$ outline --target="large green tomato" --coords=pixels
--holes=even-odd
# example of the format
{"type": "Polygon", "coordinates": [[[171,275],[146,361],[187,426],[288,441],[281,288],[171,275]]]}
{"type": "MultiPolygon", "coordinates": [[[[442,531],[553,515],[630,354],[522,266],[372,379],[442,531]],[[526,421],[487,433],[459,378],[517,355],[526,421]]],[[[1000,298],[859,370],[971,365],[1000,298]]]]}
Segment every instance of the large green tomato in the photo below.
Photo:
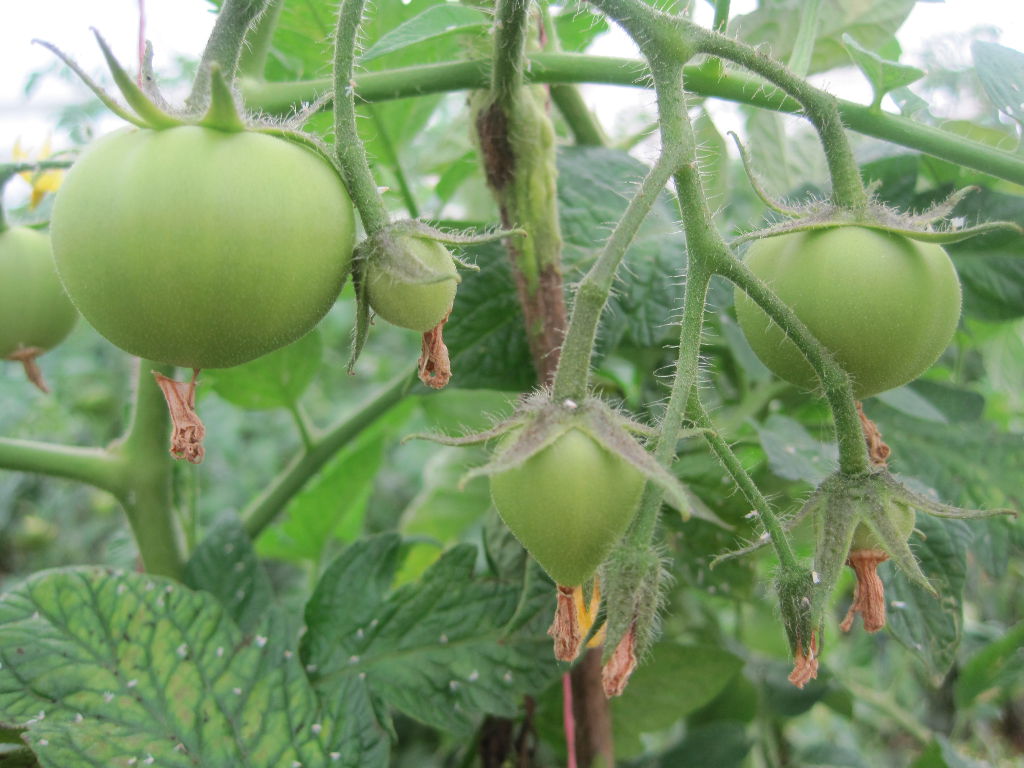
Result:
{"type": "Polygon", "coordinates": [[[436,327],[451,311],[457,290],[458,274],[452,255],[441,242],[411,236],[403,236],[396,239],[395,246],[400,249],[401,257],[418,261],[420,268],[433,273],[442,279],[428,283],[407,282],[390,273],[378,262],[371,261],[366,268],[367,295],[370,305],[377,314],[394,325],[423,333],[436,327]]]}
{"type": "Polygon", "coordinates": [[[190,368],[222,368],[240,364],[290,343],[310,330],[331,307],[343,284],[352,256],[354,228],[352,206],[343,183],[329,165],[306,148],[260,133],[228,133],[191,125],[159,131],[129,129],[106,136],[94,144],[71,169],[56,199],[51,229],[58,272],[74,304],[101,334],[126,351],[148,359],[190,368]]]}
{"type": "MultiPolygon", "coordinates": [[[[788,305],[852,378],[855,397],[863,398],[910,382],[930,367],[950,342],[960,316],[961,290],[955,270],[945,251],[939,246],[872,229],[858,227],[838,227],[833,229],[793,233],[756,241],[748,250],[745,263],[788,305]]],[[[737,315],[744,334],[760,359],[778,376],[807,390],[819,385],[811,367],[774,322],[738,289],[735,294],[737,315]]]]}
{"type": "Polygon", "coordinates": [[[44,351],[55,346],[67,336],[76,322],[78,314],[65,294],[54,267],[50,238],[43,234],[27,228],[16,227],[0,232],[0,359],[5,358],[21,349],[34,348],[44,351]]]}
{"type": "Polygon", "coordinates": [[[507,526],[556,583],[565,586],[578,586],[589,579],[624,533],[635,513],[644,484],[644,476],[622,459],[614,455],[578,429],[570,429],[549,446],[533,456],[520,466],[491,476],[491,492],[494,503],[507,526]]]}

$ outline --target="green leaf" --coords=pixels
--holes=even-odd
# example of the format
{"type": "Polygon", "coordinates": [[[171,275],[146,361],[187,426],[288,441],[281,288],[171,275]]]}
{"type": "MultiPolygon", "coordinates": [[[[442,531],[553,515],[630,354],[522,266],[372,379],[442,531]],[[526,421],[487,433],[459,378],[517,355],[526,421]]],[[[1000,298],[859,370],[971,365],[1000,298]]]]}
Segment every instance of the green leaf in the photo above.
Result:
{"type": "Polygon", "coordinates": [[[963,710],[973,705],[979,697],[992,698],[993,690],[1004,696],[1015,690],[1019,690],[1019,684],[1024,678],[1024,655],[1020,652],[1024,644],[1024,622],[1019,622],[1002,636],[986,645],[961,667],[955,686],[955,701],[958,710],[963,710]]]}
{"type": "Polygon", "coordinates": [[[724,689],[743,666],[742,659],[720,648],[662,643],[654,647],[647,661],[637,668],[623,694],[612,701],[612,720],[616,755],[621,758],[636,757],[644,751],[639,735],[662,730],[710,702],[724,689]]]}
{"type": "Polygon", "coordinates": [[[996,108],[1019,123],[1024,123],[1024,53],[995,43],[980,41],[975,41],[971,47],[977,74],[986,93],[996,108]]]}
{"type": "Polygon", "coordinates": [[[389,534],[358,540],[327,569],[306,609],[307,633],[303,636],[302,653],[317,690],[332,698],[337,690],[358,690],[376,713],[391,707],[426,724],[468,736],[484,712],[510,718],[516,714],[522,694],[539,692],[553,679],[556,669],[543,629],[553,605],[551,589],[537,591],[529,586],[537,572],[523,568],[515,579],[474,576],[478,547],[463,544],[450,550],[416,582],[391,591],[390,586],[401,559],[401,539],[389,534]]]}
{"type": "Polygon", "coordinates": [[[894,89],[906,86],[924,77],[925,73],[918,68],[885,59],[860,45],[855,39],[845,32],[841,39],[851,58],[871,83],[874,94],[873,106],[877,108],[886,94],[894,89]]]}
{"type": "MultiPolygon", "coordinates": [[[[843,46],[843,35],[847,34],[855,38],[867,50],[878,51],[890,42],[913,8],[916,0],[834,0],[821,4],[817,37],[811,60],[810,73],[821,72],[848,64],[849,58],[843,46]]],[[[747,42],[755,45],[768,44],[770,52],[776,58],[787,62],[797,38],[803,0],[763,0],[756,11],[735,17],[730,23],[730,30],[747,42]]]]}
{"type": "Polygon", "coordinates": [[[0,722],[27,726],[30,745],[47,768],[77,768],[82,765],[237,766],[276,768],[283,765],[334,766],[330,758],[337,735],[332,723],[322,720],[316,699],[294,653],[276,637],[245,636],[211,595],[191,591],[176,582],[141,574],[121,573],[95,567],[38,573],[0,599],[0,722]]]}
{"type": "Polygon", "coordinates": [[[446,4],[428,7],[421,13],[403,22],[380,37],[358,59],[359,64],[364,65],[368,62],[381,56],[398,51],[417,43],[457,32],[490,27],[491,16],[477,9],[461,5],[446,4]]]}
{"type": "Polygon", "coordinates": [[[791,480],[802,480],[812,485],[817,485],[834,470],[837,455],[833,443],[823,443],[812,437],[799,422],[780,414],[772,414],[762,423],[757,426],[760,442],[766,453],[771,469],[776,475],[791,480]]]}
{"type": "Polygon", "coordinates": [[[264,621],[274,598],[270,582],[257,558],[250,539],[237,519],[229,519],[218,524],[206,533],[187,563],[184,578],[186,585],[196,590],[204,590],[214,595],[231,618],[245,632],[254,632],[264,621]]]}
{"type": "Polygon", "coordinates": [[[201,383],[206,384],[221,397],[235,405],[252,410],[261,410],[293,407],[299,400],[319,370],[322,354],[322,343],[319,331],[315,329],[289,345],[239,366],[222,369],[208,369],[203,372],[201,383]]]}
{"type": "Polygon", "coordinates": [[[967,547],[972,537],[969,527],[961,520],[941,520],[925,514],[918,514],[917,527],[924,535],[924,539],[911,539],[911,545],[923,571],[939,594],[938,599],[911,582],[902,573],[894,569],[882,577],[885,584],[888,611],[887,626],[892,635],[922,661],[934,685],[939,685],[955,660],[962,634],[962,598],[965,576],[967,547]]]}
{"type": "Polygon", "coordinates": [[[663,755],[657,764],[663,768],[706,768],[710,766],[717,768],[741,768],[753,742],[744,723],[729,721],[720,721],[689,729],[681,742],[663,755]]]}
{"type": "Polygon", "coordinates": [[[916,760],[911,764],[911,768],[982,768],[986,765],[965,757],[957,752],[945,737],[941,735],[936,735],[933,740],[916,760]]]}
{"type": "Polygon", "coordinates": [[[554,23],[559,42],[563,50],[571,52],[583,52],[594,39],[608,30],[608,23],[604,16],[595,13],[577,1],[566,2],[554,19],[554,23]]]}

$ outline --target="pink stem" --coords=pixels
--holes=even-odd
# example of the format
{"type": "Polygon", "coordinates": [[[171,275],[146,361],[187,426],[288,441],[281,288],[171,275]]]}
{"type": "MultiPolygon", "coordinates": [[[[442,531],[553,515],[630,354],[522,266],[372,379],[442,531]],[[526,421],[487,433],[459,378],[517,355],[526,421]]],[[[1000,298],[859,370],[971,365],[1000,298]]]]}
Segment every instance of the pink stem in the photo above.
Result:
{"type": "Polygon", "coordinates": [[[567,763],[567,768],[577,768],[575,721],[574,714],[571,675],[567,672],[562,675],[563,699],[563,720],[568,754],[567,763]]]}

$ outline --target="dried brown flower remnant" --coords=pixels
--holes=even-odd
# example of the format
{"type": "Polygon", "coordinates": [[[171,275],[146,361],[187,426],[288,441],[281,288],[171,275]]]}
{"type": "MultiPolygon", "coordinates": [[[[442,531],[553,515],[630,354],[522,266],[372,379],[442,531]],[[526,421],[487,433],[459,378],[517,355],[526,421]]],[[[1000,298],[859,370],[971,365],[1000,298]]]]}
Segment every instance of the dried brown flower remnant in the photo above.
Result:
{"type": "Polygon", "coordinates": [[[423,334],[421,355],[419,360],[418,377],[423,384],[435,389],[440,389],[446,386],[450,381],[452,374],[448,350],[442,338],[443,327],[448,319],[447,315],[438,325],[423,334]]]}
{"type": "Polygon", "coordinates": [[[817,677],[819,664],[818,660],[816,635],[812,634],[810,642],[806,648],[798,649],[794,655],[794,668],[788,677],[789,681],[797,687],[802,689],[806,684],[817,677]]]}
{"type": "MultiPolygon", "coordinates": [[[[557,589],[557,602],[554,620],[546,633],[554,640],[554,654],[559,661],[575,661],[582,649],[584,640],[590,632],[597,618],[601,599],[599,578],[595,576],[594,585],[589,602],[585,600],[582,586],[570,587],[559,585],[557,589]]],[[[606,626],[602,626],[587,643],[587,647],[595,647],[600,645],[605,635],[606,626]]]]}
{"type": "Polygon", "coordinates": [[[13,361],[19,362],[23,365],[26,375],[30,382],[43,392],[48,393],[50,391],[45,382],[41,369],[35,359],[46,350],[36,347],[24,347],[17,350],[8,355],[7,359],[13,361]]]}
{"type": "Polygon", "coordinates": [[[205,428],[195,410],[195,393],[198,370],[194,370],[191,380],[187,382],[178,382],[154,371],[153,375],[161,389],[168,406],[172,423],[172,429],[170,454],[178,459],[184,459],[194,464],[201,463],[204,456],[203,439],[205,435],[205,428]]]}
{"type": "Polygon", "coordinates": [[[636,650],[636,625],[634,622],[616,647],[612,655],[604,665],[602,671],[602,683],[605,694],[608,698],[621,695],[637,665],[636,650]]]}
{"type": "Polygon", "coordinates": [[[891,454],[891,449],[884,441],[880,431],[875,423],[866,416],[861,402],[857,401],[856,406],[867,446],[870,460],[873,466],[886,467],[888,458],[891,454]]]}
{"type": "Polygon", "coordinates": [[[853,602],[840,627],[845,633],[852,628],[856,614],[861,613],[865,629],[869,632],[875,632],[883,628],[886,622],[886,612],[884,586],[877,573],[877,566],[888,559],[888,553],[873,548],[851,551],[846,563],[853,568],[857,578],[853,602]]]}

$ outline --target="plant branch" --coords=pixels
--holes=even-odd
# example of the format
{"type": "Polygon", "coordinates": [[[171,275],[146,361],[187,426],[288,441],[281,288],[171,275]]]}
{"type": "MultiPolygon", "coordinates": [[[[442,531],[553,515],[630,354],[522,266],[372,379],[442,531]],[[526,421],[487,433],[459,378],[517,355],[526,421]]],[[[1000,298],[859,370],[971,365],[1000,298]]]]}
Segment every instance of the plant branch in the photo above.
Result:
{"type": "Polygon", "coordinates": [[[206,106],[210,93],[210,70],[215,64],[219,67],[228,83],[233,83],[246,33],[263,10],[267,0],[225,0],[222,6],[201,58],[191,92],[186,101],[186,106],[193,111],[199,111],[206,106]]]}
{"type": "Polygon", "coordinates": [[[245,38],[239,61],[238,69],[240,77],[263,79],[267,60],[282,8],[284,4],[284,0],[266,0],[266,7],[262,14],[258,17],[245,38]]]}
{"type": "Polygon", "coordinates": [[[586,104],[577,88],[571,84],[551,85],[550,90],[551,99],[565,120],[572,134],[576,144],[582,146],[603,146],[607,144],[607,139],[602,128],[586,104]]]}
{"type": "Polygon", "coordinates": [[[639,228],[680,162],[681,148],[676,145],[663,144],[662,154],[648,173],[606,242],[600,254],[580,283],[576,292],[571,316],[554,382],[554,396],[555,400],[570,399],[581,401],[586,394],[592,353],[601,315],[610,295],[616,272],[639,228]]]}
{"type": "Polygon", "coordinates": [[[335,96],[334,105],[335,158],[340,168],[349,191],[358,210],[367,235],[374,235],[388,224],[389,218],[368,163],[365,148],[358,134],[356,123],[354,75],[354,61],[357,33],[361,20],[365,0],[342,0],[338,15],[338,23],[335,39],[333,92],[335,96]]]}
{"type": "Polygon", "coordinates": [[[123,491],[124,466],[106,451],[98,448],[83,448],[8,438],[0,438],[0,468],[17,471],[33,473],[79,481],[118,495],[123,491]]]}
{"type": "MultiPolygon", "coordinates": [[[[924,153],[1019,184],[1024,184],[1024,158],[904,117],[875,110],[868,106],[840,99],[836,101],[842,120],[850,130],[924,153]]],[[[355,79],[356,94],[360,101],[375,102],[414,97],[452,91],[479,89],[488,85],[488,64],[484,59],[425,65],[359,74],[355,79]]],[[[529,83],[601,83],[644,88],[652,87],[649,68],[643,60],[565,53],[540,53],[528,55],[529,65],[525,75],[529,83]]],[[[689,66],[685,70],[687,87],[694,95],[731,101],[774,111],[789,113],[801,113],[801,105],[784,92],[758,78],[728,70],[719,75],[701,67],[689,66]]],[[[246,102],[251,108],[273,113],[288,113],[296,103],[315,101],[318,96],[331,88],[331,80],[317,79],[304,81],[268,83],[244,82],[242,86],[246,102]]]]}
{"type": "Polygon", "coordinates": [[[377,135],[385,151],[389,157],[405,206],[410,218],[419,219],[420,212],[410,185],[402,167],[397,151],[388,132],[387,126],[380,116],[378,111],[371,105],[367,108],[377,130],[377,135]]]}
{"type": "Polygon", "coordinates": [[[357,409],[355,414],[329,429],[301,454],[248,505],[242,515],[246,531],[254,539],[269,525],[295,494],[299,492],[309,479],[341,449],[404,398],[417,378],[413,375],[403,375],[371,401],[357,409]]]}

